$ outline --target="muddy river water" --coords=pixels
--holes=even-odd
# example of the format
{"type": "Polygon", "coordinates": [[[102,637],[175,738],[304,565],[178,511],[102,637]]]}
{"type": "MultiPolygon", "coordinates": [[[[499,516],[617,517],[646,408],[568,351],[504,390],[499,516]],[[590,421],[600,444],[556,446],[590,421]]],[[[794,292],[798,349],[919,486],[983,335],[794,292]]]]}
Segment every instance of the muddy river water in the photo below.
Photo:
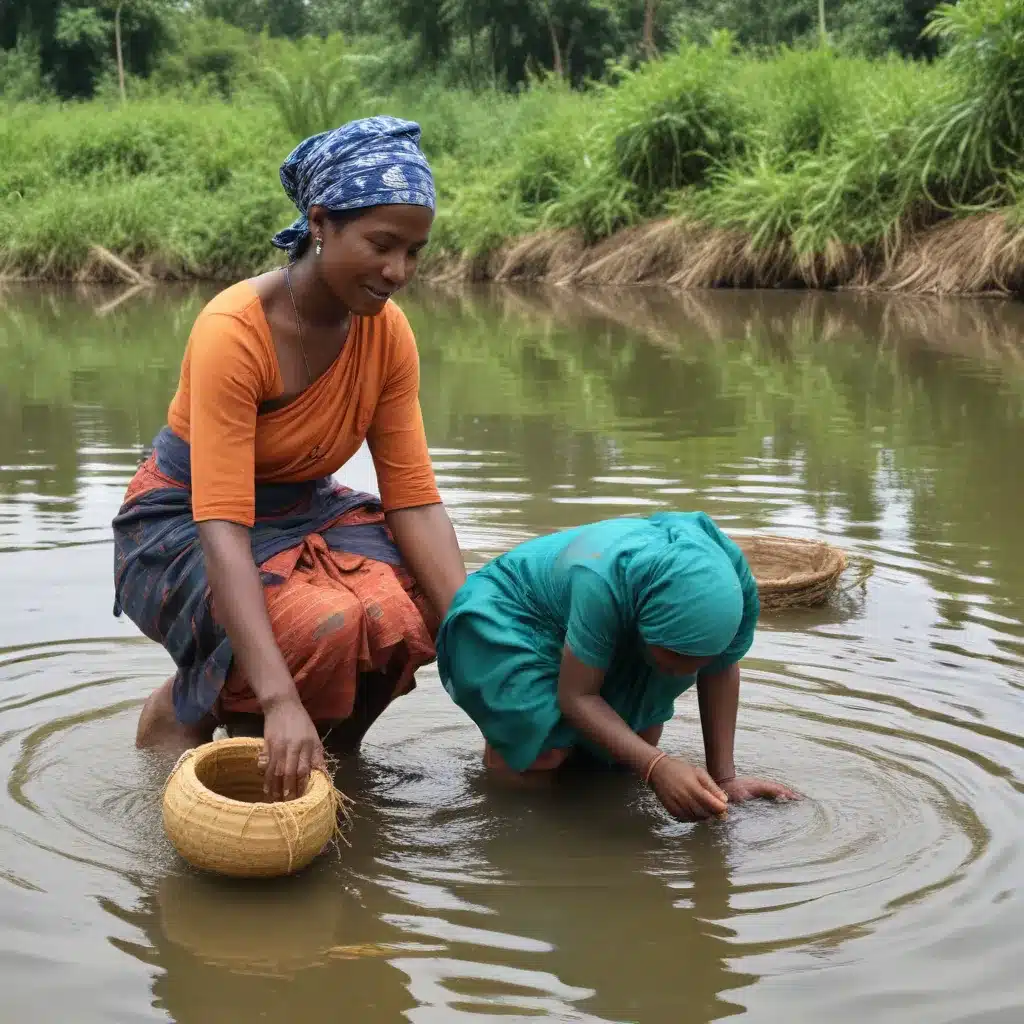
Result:
{"type": "MultiPolygon", "coordinates": [[[[578,778],[539,795],[496,791],[481,774],[479,733],[443,693],[433,670],[373,728],[360,761],[344,766],[338,782],[358,803],[349,846],[290,881],[247,886],[200,878],[178,860],[162,835],[158,802],[169,765],[132,748],[139,702],[168,672],[169,658],[112,611],[110,521],[144,449],[163,422],[188,329],[211,288],[118,293],[10,287],[0,293],[0,800],[0,1021],[362,1022],[561,1021],[696,1024],[737,1015],[760,1021],[1019,1023],[1024,1010],[1024,307],[1001,303],[749,293],[698,295],[417,290],[402,301],[421,342],[424,414],[440,484],[471,566],[531,535],[587,521],[664,507],[705,509],[727,528],[820,537],[844,546],[852,560],[840,596],[826,609],[765,618],[746,668],[736,755],[742,769],[777,777],[807,795],[801,804],[736,808],[723,824],[677,824],[630,778],[578,778]]],[[[683,697],[665,742],[676,753],[701,756],[695,698],[683,697]]],[[[358,487],[374,486],[370,460],[361,454],[340,476],[358,487]]]]}

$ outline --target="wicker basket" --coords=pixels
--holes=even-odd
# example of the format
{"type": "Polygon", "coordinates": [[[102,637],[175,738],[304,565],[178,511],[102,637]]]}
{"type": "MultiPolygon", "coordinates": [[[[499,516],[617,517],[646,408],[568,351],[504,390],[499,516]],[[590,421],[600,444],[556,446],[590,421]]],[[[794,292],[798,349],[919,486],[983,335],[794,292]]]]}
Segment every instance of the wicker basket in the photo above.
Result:
{"type": "Polygon", "coordinates": [[[821,605],[829,599],[848,563],[846,555],[842,550],[823,542],[769,535],[759,534],[732,538],[744,553],[757,582],[762,610],[768,612],[821,605]]]}
{"type": "Polygon", "coordinates": [[[263,746],[263,739],[242,737],[213,742],[186,752],[177,764],[166,785],[163,800],[163,821],[167,836],[183,858],[197,868],[222,875],[241,878],[285,876],[303,870],[327,847],[338,831],[338,816],[346,798],[335,787],[324,771],[314,770],[303,794],[294,800],[276,803],[263,802],[263,777],[257,761],[263,746]]]}

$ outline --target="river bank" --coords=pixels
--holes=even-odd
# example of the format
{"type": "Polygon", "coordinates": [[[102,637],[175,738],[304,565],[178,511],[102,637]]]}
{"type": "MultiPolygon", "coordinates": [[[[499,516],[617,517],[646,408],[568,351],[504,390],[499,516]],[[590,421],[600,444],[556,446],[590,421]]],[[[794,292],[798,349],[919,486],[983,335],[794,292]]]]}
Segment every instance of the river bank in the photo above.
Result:
{"type": "Polygon", "coordinates": [[[785,239],[768,248],[757,248],[748,235],[703,224],[664,220],[625,230],[589,247],[575,231],[543,232],[517,240],[479,257],[435,256],[426,266],[424,277],[438,281],[541,282],[554,285],[603,288],[653,284],[680,290],[727,288],[760,289],[789,288],[823,290],[835,289],[947,296],[1024,296],[1024,228],[1004,213],[991,214],[948,220],[904,239],[890,250],[878,245],[836,245],[823,253],[801,254],[785,239]]]}
{"type": "MultiPolygon", "coordinates": [[[[1024,293],[1024,55],[1024,9],[986,0],[967,0],[935,17],[934,30],[945,39],[944,56],[930,63],[843,56],[827,48],[741,53],[727,35],[615,73],[582,92],[549,77],[516,94],[431,87],[371,97],[361,92],[323,128],[355,116],[386,112],[417,120],[438,181],[439,212],[422,272],[432,279],[520,280],[602,287],[655,283],[681,289],[720,287],[846,288],[954,295],[1024,293]]],[[[286,107],[255,87],[232,99],[151,93],[123,102],[15,104],[0,121],[0,276],[48,280],[238,279],[281,262],[268,239],[295,216],[277,179],[280,162],[300,139],[294,109],[305,102],[297,85],[286,107]]]]}
{"type": "MultiPolygon", "coordinates": [[[[882,246],[835,245],[826,253],[799,254],[786,240],[761,250],[743,233],[685,221],[661,220],[622,231],[590,246],[578,231],[545,231],[514,240],[479,255],[435,251],[425,259],[420,278],[434,283],[536,283],[581,289],[656,286],[682,291],[726,288],[840,290],[946,296],[986,296],[1020,298],[1024,295],[1024,227],[1009,214],[999,212],[948,220],[907,238],[889,252],[882,246]]],[[[52,274],[45,264],[35,274],[0,273],[0,280],[71,281],[83,283],[121,283],[141,287],[161,281],[199,280],[224,281],[270,268],[281,260],[272,257],[228,275],[195,272],[144,259],[134,265],[101,246],[90,246],[85,261],[70,274],[52,274]]]]}

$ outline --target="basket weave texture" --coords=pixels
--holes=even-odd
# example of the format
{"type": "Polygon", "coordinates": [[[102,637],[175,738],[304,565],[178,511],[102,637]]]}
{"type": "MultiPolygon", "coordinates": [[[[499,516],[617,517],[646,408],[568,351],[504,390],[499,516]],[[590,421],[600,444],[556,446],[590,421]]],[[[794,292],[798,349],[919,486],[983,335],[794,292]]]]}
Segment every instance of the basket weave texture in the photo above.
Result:
{"type": "Polygon", "coordinates": [[[164,831],[181,856],[198,869],[236,878],[276,877],[297,873],[309,865],[329,844],[338,830],[338,814],[344,799],[324,771],[313,770],[303,794],[290,802],[264,803],[263,776],[257,761],[264,744],[262,739],[241,737],[216,741],[185,752],[169,777],[163,796],[164,831]]]}
{"type": "Polygon", "coordinates": [[[824,542],[764,534],[732,537],[744,553],[757,583],[762,610],[768,612],[821,605],[827,601],[848,565],[847,555],[841,550],[824,542]]]}

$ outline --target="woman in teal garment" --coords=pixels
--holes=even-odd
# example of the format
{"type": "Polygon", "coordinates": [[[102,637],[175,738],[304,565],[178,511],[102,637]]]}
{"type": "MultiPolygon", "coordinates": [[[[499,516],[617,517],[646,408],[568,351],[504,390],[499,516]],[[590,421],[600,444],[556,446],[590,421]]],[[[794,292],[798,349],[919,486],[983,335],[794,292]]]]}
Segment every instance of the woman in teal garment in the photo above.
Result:
{"type": "Polygon", "coordinates": [[[740,686],[739,663],[752,644],[760,609],[755,581],[740,549],[702,512],[607,520],[531,540],[496,558],[469,578],[456,596],[440,628],[437,643],[439,672],[446,691],[480,728],[486,740],[485,761],[490,769],[505,776],[525,776],[558,768],[575,749],[630,768],[652,786],[665,808],[678,819],[695,820],[724,814],[728,804],[756,798],[795,799],[795,792],[774,782],[736,775],[734,741],[740,686]],[[706,770],[658,750],[664,723],[673,717],[675,699],[696,683],[706,758],[706,770]]]}

